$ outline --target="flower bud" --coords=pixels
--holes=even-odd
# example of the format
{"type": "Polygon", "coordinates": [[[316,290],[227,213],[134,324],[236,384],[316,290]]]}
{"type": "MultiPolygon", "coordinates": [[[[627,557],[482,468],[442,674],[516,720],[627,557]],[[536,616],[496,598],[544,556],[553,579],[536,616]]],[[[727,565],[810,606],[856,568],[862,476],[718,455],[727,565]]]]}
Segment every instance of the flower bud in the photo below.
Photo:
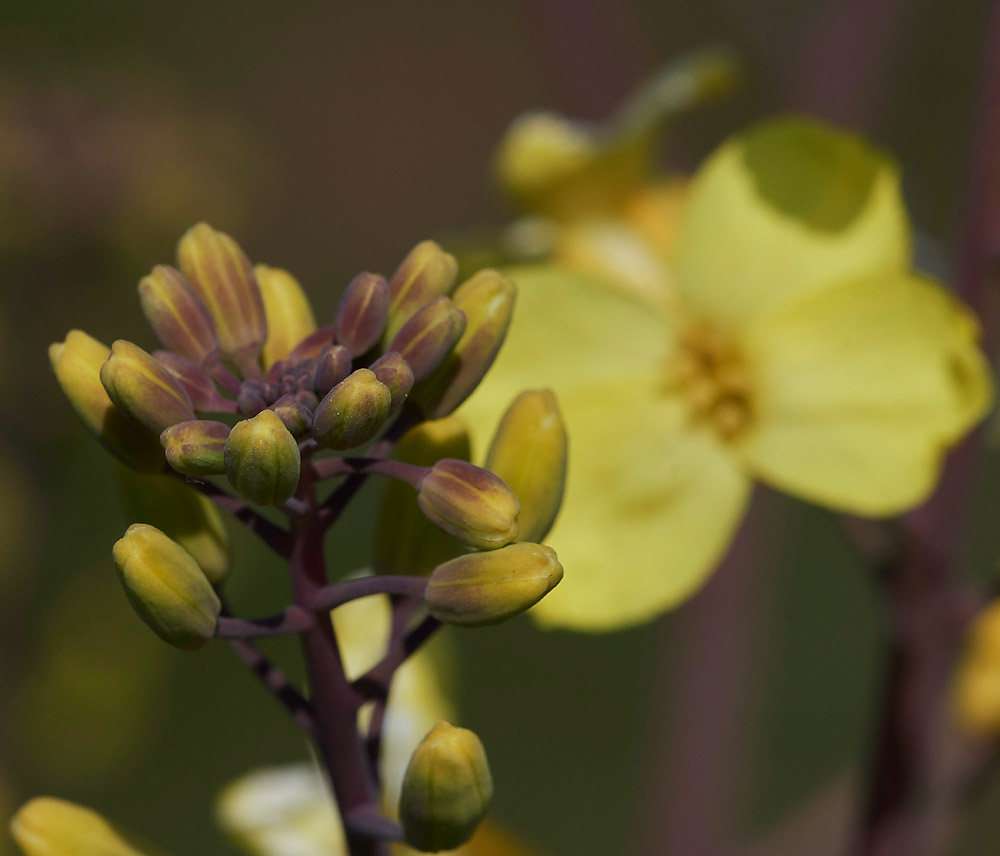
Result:
{"type": "Polygon", "coordinates": [[[440,418],[454,411],[477,387],[493,363],[506,335],[511,319],[517,290],[513,282],[495,270],[487,269],[478,272],[458,288],[452,298],[454,305],[466,316],[467,322],[462,336],[440,365],[419,387],[417,398],[428,418],[440,418]]]}
{"type": "Polygon", "coordinates": [[[227,578],[231,568],[231,559],[228,532],[219,510],[211,500],[172,475],[142,474],[118,467],[126,518],[144,520],[175,541],[192,556],[212,584],[219,585],[227,578]]]}
{"type": "Polygon", "coordinates": [[[470,627],[494,624],[504,621],[530,608],[556,586],[562,578],[563,570],[553,550],[547,546],[526,542],[518,542],[493,551],[467,553],[438,566],[431,575],[424,599],[431,615],[444,623],[470,627]]]}
{"type": "Polygon", "coordinates": [[[10,821],[11,835],[26,856],[135,856],[144,856],[141,852],[133,847],[102,817],[90,809],[54,797],[37,797],[24,804],[10,821]]]}
{"type": "Polygon", "coordinates": [[[336,450],[345,450],[359,446],[374,438],[388,417],[391,404],[391,394],[388,388],[380,382],[371,370],[363,368],[357,370],[335,386],[318,404],[314,416],[312,430],[313,436],[319,445],[336,450]]]}
{"type": "Polygon", "coordinates": [[[100,379],[109,396],[116,406],[158,435],[168,426],[195,418],[193,407],[187,393],[168,371],[161,366],[150,354],[128,341],[118,340],[113,343],[110,358],[101,366],[100,379]]]}
{"type": "Polygon", "coordinates": [[[89,430],[108,450],[129,467],[144,472],[156,472],[165,469],[164,455],[155,435],[115,406],[101,382],[100,375],[101,367],[111,353],[108,347],[80,330],[71,330],[63,343],[52,343],[49,349],[49,358],[61,388],[76,412],[89,430]]]}
{"type": "Polygon", "coordinates": [[[272,407],[273,410],[291,434],[297,439],[303,437],[309,430],[311,426],[313,415],[312,411],[294,395],[286,394],[278,399],[272,407]]]}
{"type": "Polygon", "coordinates": [[[518,533],[519,501],[502,480],[487,470],[457,459],[444,459],[437,462],[417,485],[419,506],[431,522],[468,545],[483,550],[497,549],[515,540],[518,533]]]}
{"type": "Polygon", "coordinates": [[[288,357],[289,362],[294,364],[309,359],[316,359],[324,348],[335,343],[336,333],[333,324],[320,328],[307,336],[295,346],[288,357]]]}
{"type": "Polygon", "coordinates": [[[280,505],[289,499],[297,488],[300,474],[301,460],[297,442],[273,410],[263,410],[257,416],[237,423],[233,428],[225,445],[224,458],[227,477],[234,488],[244,498],[261,505],[280,505]]]}
{"type": "Polygon", "coordinates": [[[206,306],[216,326],[221,352],[242,368],[254,362],[267,338],[267,324],[261,292],[249,262],[242,250],[231,237],[201,222],[189,230],[181,239],[178,246],[178,258],[181,269],[206,306]]]}
{"type": "Polygon", "coordinates": [[[263,346],[261,356],[264,369],[269,368],[275,361],[286,359],[297,344],[317,329],[311,306],[299,282],[288,271],[259,264],[254,267],[254,273],[261,292],[267,323],[267,338],[263,346]]]}
{"type": "Polygon", "coordinates": [[[187,394],[195,410],[202,412],[225,412],[228,403],[219,393],[212,379],[193,363],[171,351],[159,350],[152,353],[153,358],[177,381],[187,394]]]}
{"type": "Polygon", "coordinates": [[[442,296],[434,299],[412,315],[386,346],[386,352],[398,352],[410,367],[416,381],[421,381],[430,375],[442,362],[461,337],[466,327],[466,317],[447,297],[442,296]]]}
{"type": "Polygon", "coordinates": [[[267,407],[268,401],[264,394],[264,385],[257,381],[250,380],[242,382],[237,398],[237,407],[240,413],[250,417],[255,416],[267,407]]]}
{"type": "Polygon", "coordinates": [[[387,324],[382,341],[388,342],[413,314],[436,297],[449,294],[454,286],[458,270],[458,265],[455,257],[444,251],[436,242],[427,240],[417,244],[410,252],[389,281],[389,294],[390,298],[387,324]]]}
{"type": "Polygon", "coordinates": [[[412,755],[403,780],[399,809],[406,843],[422,852],[435,852],[457,848],[469,840],[487,811],[493,792],[493,783],[483,745],[474,732],[441,721],[425,736],[412,755]]]}
{"type": "Polygon", "coordinates": [[[332,388],[346,378],[351,372],[351,361],[350,352],[344,347],[340,345],[326,345],[319,353],[316,359],[316,365],[312,384],[317,394],[322,396],[327,394],[332,388]]]}
{"type": "Polygon", "coordinates": [[[178,648],[192,650],[204,645],[214,634],[221,605],[216,593],[194,558],[178,544],[152,525],[132,524],[114,546],[113,554],[121,583],[134,610],[161,639],[178,648]]]}
{"type": "Polygon", "coordinates": [[[502,479],[519,499],[521,510],[519,517],[519,537],[525,541],[541,542],[551,529],[562,503],[567,469],[567,432],[554,394],[548,389],[523,392],[509,407],[496,431],[486,459],[486,468],[502,479]]]}
{"type": "Polygon", "coordinates": [[[382,335],[388,315],[389,299],[389,285],[381,275],[366,272],[357,275],[348,287],[340,303],[336,319],[337,339],[350,353],[352,357],[357,357],[372,348],[382,335]]]}
{"type": "Polygon", "coordinates": [[[168,463],[175,471],[193,478],[225,474],[224,453],[225,445],[230,433],[229,426],[220,422],[209,420],[190,420],[167,427],[159,437],[168,463]]]}
{"type": "Polygon", "coordinates": [[[397,413],[407,398],[414,384],[414,378],[412,370],[400,354],[396,352],[390,352],[385,354],[373,363],[370,368],[378,380],[388,388],[391,396],[390,415],[397,413]]]}
{"type": "Polygon", "coordinates": [[[181,272],[169,266],[159,265],[140,281],[138,288],[142,310],[164,348],[182,356],[199,366],[217,358],[219,349],[215,325],[204,303],[181,272]]]}

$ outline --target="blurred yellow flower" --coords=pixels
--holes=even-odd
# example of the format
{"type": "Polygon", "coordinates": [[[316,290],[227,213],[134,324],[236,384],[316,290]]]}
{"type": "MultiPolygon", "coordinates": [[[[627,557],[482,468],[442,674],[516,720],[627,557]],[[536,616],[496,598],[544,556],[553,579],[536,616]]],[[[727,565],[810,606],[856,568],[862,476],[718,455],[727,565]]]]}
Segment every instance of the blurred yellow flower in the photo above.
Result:
{"type": "MultiPolygon", "coordinates": [[[[895,515],[921,502],[934,487],[944,452],[983,416],[991,399],[991,378],[979,346],[976,319],[938,284],[910,270],[910,232],[894,164],[858,139],[802,118],[766,122],[725,143],[698,171],[678,208],[676,239],[662,246],[659,278],[646,289],[580,272],[579,265],[547,264],[513,271],[520,293],[508,341],[491,374],[461,412],[483,434],[518,390],[542,382],[555,388],[571,437],[566,501],[550,540],[568,571],[565,581],[533,613],[544,624],[588,630],[609,629],[647,620],[692,594],[718,561],[739,522],[755,478],[833,509],[871,516],[895,515]]],[[[623,220],[636,245],[656,246],[633,223],[623,220]]]]}
{"type": "Polygon", "coordinates": [[[1000,600],[994,600],[981,611],[972,623],[967,633],[965,650],[959,662],[952,690],[952,710],[957,723],[968,733],[988,736],[1000,734],[1000,600]]]}

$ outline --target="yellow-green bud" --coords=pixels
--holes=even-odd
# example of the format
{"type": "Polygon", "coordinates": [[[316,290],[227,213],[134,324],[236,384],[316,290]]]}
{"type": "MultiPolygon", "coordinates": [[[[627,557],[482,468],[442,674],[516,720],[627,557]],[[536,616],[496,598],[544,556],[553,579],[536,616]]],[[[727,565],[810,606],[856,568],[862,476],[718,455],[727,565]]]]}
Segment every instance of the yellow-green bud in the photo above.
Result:
{"type": "Polygon", "coordinates": [[[495,270],[487,269],[479,271],[457,289],[452,298],[455,307],[465,315],[467,322],[462,336],[437,368],[419,387],[415,394],[428,418],[440,418],[453,412],[477,387],[493,363],[505,338],[512,316],[516,295],[516,287],[512,281],[495,270]]]}
{"type": "Polygon", "coordinates": [[[466,317],[446,296],[436,298],[416,312],[393,337],[386,348],[387,352],[398,352],[410,367],[416,381],[421,381],[430,375],[442,362],[461,337],[466,325],[466,317]]]}
{"type": "Polygon", "coordinates": [[[547,546],[526,542],[518,542],[493,551],[468,553],[438,566],[431,575],[425,595],[426,604],[431,615],[445,623],[463,626],[483,626],[502,622],[530,608],[556,586],[562,578],[563,570],[553,550],[547,546]]]}
{"type": "Polygon", "coordinates": [[[128,599],[136,612],[161,639],[178,648],[192,650],[201,647],[214,635],[221,604],[209,581],[193,557],[156,527],[141,523],[132,525],[114,546],[113,555],[120,579],[128,599]]]}
{"type": "Polygon", "coordinates": [[[10,827],[12,836],[26,856],[144,856],[141,852],[133,847],[102,817],[92,810],[67,801],[51,797],[37,797],[24,804],[11,820],[10,827]]]}
{"type": "Polygon", "coordinates": [[[486,459],[486,468],[500,477],[520,500],[519,537],[526,541],[541,542],[552,528],[562,502],[567,470],[567,432],[554,394],[549,389],[522,392],[509,407],[496,431],[486,459]]]}
{"type": "Polygon", "coordinates": [[[299,282],[288,271],[259,264],[254,267],[254,273],[261,292],[267,323],[267,338],[263,346],[261,356],[263,367],[267,370],[274,362],[287,358],[296,345],[316,330],[315,318],[309,302],[299,282]]]}
{"type": "Polygon", "coordinates": [[[381,383],[370,369],[361,368],[355,371],[331,389],[315,408],[312,432],[314,438],[320,446],[336,450],[352,449],[374,438],[385,422],[389,414],[392,397],[389,389],[381,383]]]}
{"type": "Polygon", "coordinates": [[[389,281],[389,303],[387,324],[382,340],[388,342],[413,314],[436,297],[449,294],[454,286],[459,266],[455,257],[443,250],[436,242],[428,240],[417,244],[406,257],[389,281]]]}
{"type": "Polygon", "coordinates": [[[493,794],[493,783],[483,745],[474,732],[441,721],[425,736],[412,755],[402,783],[399,811],[406,843],[422,852],[435,852],[457,848],[469,840],[487,811],[493,794]]]}
{"type": "Polygon", "coordinates": [[[165,458],[155,435],[115,406],[101,382],[100,371],[111,352],[107,346],[80,330],[71,330],[63,343],[53,343],[49,349],[49,358],[59,384],[75,411],[92,434],[113,454],[126,465],[138,471],[157,472],[165,469],[165,458]]]}
{"type": "Polygon", "coordinates": [[[365,272],[357,275],[348,287],[340,303],[336,319],[337,339],[354,358],[368,351],[381,337],[388,317],[389,297],[389,288],[385,278],[377,274],[365,272]]]}
{"type": "Polygon", "coordinates": [[[100,369],[100,379],[109,396],[116,406],[158,435],[166,428],[176,423],[194,419],[195,415],[190,399],[185,391],[172,374],[143,349],[124,339],[113,343],[110,356],[100,369]]]}
{"type": "Polygon", "coordinates": [[[397,352],[388,352],[374,362],[370,367],[376,378],[388,388],[391,398],[390,415],[397,413],[407,398],[414,384],[414,376],[410,367],[402,356],[397,352]]]}
{"type": "Polygon", "coordinates": [[[248,259],[239,246],[231,237],[201,222],[189,230],[180,240],[177,250],[180,268],[204,303],[215,323],[221,352],[232,359],[238,366],[247,365],[256,359],[267,337],[267,323],[261,292],[248,259]]]}
{"type": "Polygon", "coordinates": [[[486,550],[496,549],[515,540],[518,534],[519,501],[501,479],[489,471],[458,459],[444,459],[437,462],[417,485],[419,506],[429,520],[446,532],[473,547],[486,550]]]}
{"type": "Polygon", "coordinates": [[[215,325],[204,303],[181,272],[169,266],[159,265],[140,281],[138,288],[141,306],[147,319],[165,348],[182,356],[199,366],[216,358],[219,349],[215,325]]]}
{"type": "Polygon", "coordinates": [[[229,426],[220,422],[209,420],[190,420],[167,427],[159,437],[168,463],[176,471],[186,476],[197,478],[225,474],[224,450],[230,431],[229,426]]]}
{"type": "Polygon", "coordinates": [[[272,410],[264,410],[252,418],[238,422],[233,428],[225,445],[224,460],[228,480],[239,494],[252,502],[262,505],[280,505],[289,499],[297,488],[300,474],[301,460],[298,444],[281,420],[272,410]]]}

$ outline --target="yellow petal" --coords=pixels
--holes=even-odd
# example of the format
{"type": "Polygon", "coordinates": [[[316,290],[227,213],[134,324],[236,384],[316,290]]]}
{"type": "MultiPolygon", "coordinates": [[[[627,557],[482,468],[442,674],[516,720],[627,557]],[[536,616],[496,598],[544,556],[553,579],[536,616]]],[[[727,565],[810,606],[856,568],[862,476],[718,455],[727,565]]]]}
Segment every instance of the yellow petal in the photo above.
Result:
{"type": "Polygon", "coordinates": [[[27,856],[143,856],[134,848],[102,817],[92,810],[60,799],[49,797],[37,797],[25,804],[11,820],[10,828],[14,839],[27,856]]]}
{"type": "Polygon", "coordinates": [[[855,137],[806,119],[787,118],[766,122],[723,145],[697,173],[682,221],[675,254],[677,284],[690,308],[707,319],[736,327],[831,283],[858,276],[904,269],[910,253],[909,229],[900,196],[898,172],[891,160],[855,137]]]}
{"type": "Polygon", "coordinates": [[[276,361],[287,358],[294,347],[317,328],[310,302],[298,282],[288,271],[259,264],[253,269],[262,295],[267,325],[267,339],[262,348],[261,357],[264,369],[268,369],[276,361]]]}
{"type": "Polygon", "coordinates": [[[756,430],[747,438],[746,459],[760,477],[790,492],[824,504],[867,515],[895,514],[920,502],[934,485],[945,449],[984,414],[991,398],[991,376],[976,342],[978,330],[972,315],[936,283],[907,274],[853,280],[809,297],[760,322],[749,333],[744,343],[756,377],[756,430]]]}

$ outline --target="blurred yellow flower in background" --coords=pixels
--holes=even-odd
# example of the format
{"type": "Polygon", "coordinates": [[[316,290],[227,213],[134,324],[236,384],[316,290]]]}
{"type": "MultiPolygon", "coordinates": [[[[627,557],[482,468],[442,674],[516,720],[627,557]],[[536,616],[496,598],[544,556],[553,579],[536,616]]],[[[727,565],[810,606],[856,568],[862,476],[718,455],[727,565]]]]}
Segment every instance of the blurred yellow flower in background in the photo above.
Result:
{"type": "Polygon", "coordinates": [[[510,271],[520,290],[509,339],[492,372],[461,412],[477,428],[491,425],[515,392],[542,377],[560,399],[571,440],[566,502],[550,540],[571,574],[533,613],[543,624],[600,631],[647,620],[692,594],[719,560],[741,518],[755,479],[833,509],[871,516],[895,515],[920,503],[934,487],[944,452],[984,415],[991,398],[991,382],[973,315],[936,283],[910,270],[910,231],[894,163],[859,139],[800,117],[764,122],[721,146],[696,173],[678,206],[660,220],[676,237],[659,245],[631,221],[620,221],[662,270],[647,288],[606,276],[606,263],[583,275],[579,264],[554,262],[510,271]]]}

